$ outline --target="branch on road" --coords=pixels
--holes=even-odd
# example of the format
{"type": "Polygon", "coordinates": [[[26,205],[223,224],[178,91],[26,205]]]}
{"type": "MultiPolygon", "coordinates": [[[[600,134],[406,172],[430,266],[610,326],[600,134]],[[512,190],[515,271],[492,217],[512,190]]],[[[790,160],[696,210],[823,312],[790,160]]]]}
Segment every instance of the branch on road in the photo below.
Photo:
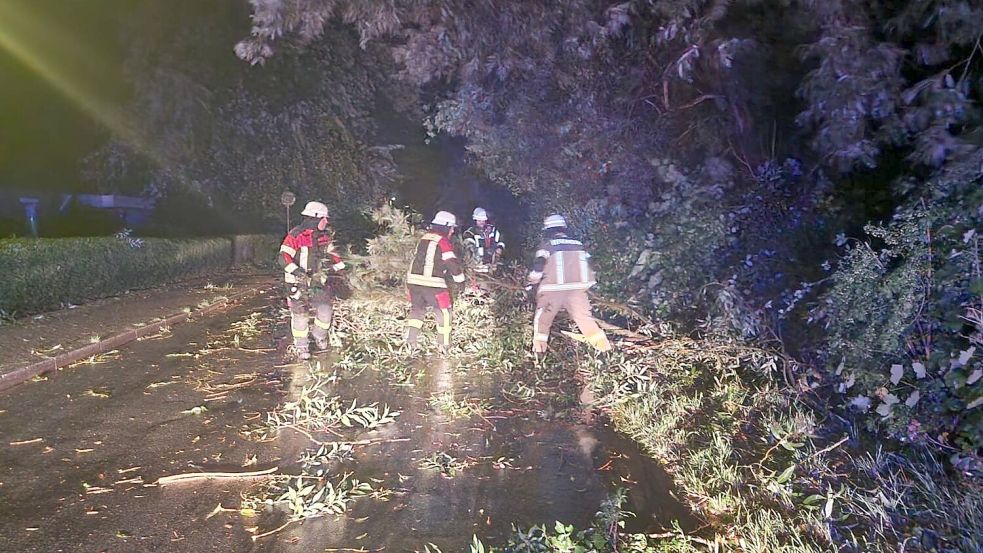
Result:
{"type": "Polygon", "coordinates": [[[274,475],[278,471],[278,466],[260,471],[242,472],[200,472],[186,473],[162,477],[157,482],[158,486],[191,482],[204,479],[239,479],[262,478],[274,475]]]}

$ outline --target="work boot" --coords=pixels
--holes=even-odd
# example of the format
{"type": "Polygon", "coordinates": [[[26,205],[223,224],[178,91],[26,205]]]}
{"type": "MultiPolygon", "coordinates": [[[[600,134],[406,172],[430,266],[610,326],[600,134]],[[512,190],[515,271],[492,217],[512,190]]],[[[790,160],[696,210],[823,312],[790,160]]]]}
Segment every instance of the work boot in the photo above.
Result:
{"type": "Polygon", "coordinates": [[[328,351],[330,346],[327,338],[322,339],[315,339],[316,353],[322,353],[328,351]]]}
{"type": "Polygon", "coordinates": [[[299,360],[304,361],[311,359],[311,354],[307,346],[302,347],[300,346],[296,346],[296,354],[299,360]]]}

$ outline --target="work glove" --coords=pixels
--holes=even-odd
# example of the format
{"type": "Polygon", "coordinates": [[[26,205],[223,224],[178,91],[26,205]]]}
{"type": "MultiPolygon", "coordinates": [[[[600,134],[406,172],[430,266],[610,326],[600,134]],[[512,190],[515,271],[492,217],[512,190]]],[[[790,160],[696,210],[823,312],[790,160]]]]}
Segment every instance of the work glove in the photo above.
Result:
{"type": "Polygon", "coordinates": [[[296,277],[297,281],[296,285],[298,289],[308,289],[311,284],[311,276],[305,272],[301,270],[297,270],[292,274],[296,277]]]}
{"type": "Polygon", "coordinates": [[[334,296],[335,297],[342,300],[349,299],[352,295],[352,288],[347,274],[343,271],[338,271],[328,277],[328,283],[334,296]]]}
{"type": "Polygon", "coordinates": [[[539,286],[538,284],[528,283],[524,288],[527,295],[527,299],[531,302],[535,303],[538,290],[539,286]]]}

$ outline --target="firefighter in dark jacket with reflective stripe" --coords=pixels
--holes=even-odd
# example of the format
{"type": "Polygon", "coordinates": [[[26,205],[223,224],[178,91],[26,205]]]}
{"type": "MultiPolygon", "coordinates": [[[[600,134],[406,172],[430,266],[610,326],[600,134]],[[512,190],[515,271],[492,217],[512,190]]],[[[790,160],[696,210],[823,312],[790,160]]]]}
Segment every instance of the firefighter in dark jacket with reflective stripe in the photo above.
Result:
{"type": "Polygon", "coordinates": [[[301,223],[290,230],[282,242],[278,259],[284,272],[284,280],[288,289],[287,300],[291,315],[291,329],[297,356],[301,359],[310,359],[308,334],[313,334],[318,351],[328,350],[328,331],[331,325],[333,315],[331,287],[328,283],[328,273],[342,274],[346,266],[334,248],[330,232],[327,206],[320,202],[313,201],[306,204],[301,223]],[[314,327],[309,331],[309,310],[315,310],[314,327]]]}
{"type": "Polygon", "coordinates": [[[490,222],[485,208],[476,207],[472,216],[475,222],[475,226],[468,229],[463,236],[465,244],[471,251],[477,264],[475,271],[485,273],[493,271],[499,259],[504,252],[505,244],[496,226],[490,222]]]}
{"type": "Polygon", "coordinates": [[[427,307],[431,307],[434,311],[437,324],[438,342],[441,349],[446,351],[450,345],[452,302],[448,287],[448,278],[459,284],[464,282],[464,276],[461,265],[454,252],[450,239],[456,226],[456,217],[448,212],[439,210],[434,217],[427,232],[421,237],[407,275],[407,286],[411,307],[407,323],[406,342],[415,346],[421,332],[427,307]]]}
{"type": "Polygon", "coordinates": [[[600,351],[607,351],[611,349],[609,341],[592,316],[592,310],[587,293],[588,289],[596,283],[596,277],[589,263],[589,255],[580,241],[570,238],[567,234],[566,221],[562,216],[554,214],[544,220],[545,239],[537,250],[532,270],[528,276],[528,289],[536,291],[536,309],[534,317],[532,352],[542,353],[547,351],[550,329],[554,318],[561,309],[565,309],[577,325],[587,343],[600,351]]]}

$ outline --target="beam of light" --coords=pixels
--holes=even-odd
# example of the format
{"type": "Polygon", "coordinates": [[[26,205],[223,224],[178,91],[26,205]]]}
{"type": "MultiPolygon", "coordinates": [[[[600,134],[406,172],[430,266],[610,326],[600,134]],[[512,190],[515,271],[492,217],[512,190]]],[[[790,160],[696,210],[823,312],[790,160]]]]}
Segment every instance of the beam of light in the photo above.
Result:
{"type": "Polygon", "coordinates": [[[82,74],[101,76],[109,74],[101,58],[71,33],[51,21],[45,21],[30,12],[18,2],[5,2],[0,11],[0,49],[5,51],[48,83],[92,119],[106,128],[117,138],[158,164],[163,161],[127,122],[122,110],[101,98],[91,90],[91,78],[85,79],[82,74]]]}
{"type": "MultiPolygon", "coordinates": [[[[159,168],[165,169],[171,166],[166,157],[128,121],[124,111],[93,90],[99,79],[118,78],[123,81],[122,72],[109,67],[104,58],[68,30],[47,18],[42,17],[27,8],[28,1],[0,0],[0,52],[5,51],[44,80],[92,119],[103,126],[116,138],[150,161],[159,168]]],[[[239,221],[226,210],[217,209],[214,214],[230,226],[239,221]]],[[[182,178],[178,185],[189,186],[182,178]]],[[[107,16],[107,26],[111,25],[111,18],[107,16]]],[[[180,180],[180,170],[176,174],[180,180]]],[[[115,32],[114,28],[106,32],[115,32]]]]}

